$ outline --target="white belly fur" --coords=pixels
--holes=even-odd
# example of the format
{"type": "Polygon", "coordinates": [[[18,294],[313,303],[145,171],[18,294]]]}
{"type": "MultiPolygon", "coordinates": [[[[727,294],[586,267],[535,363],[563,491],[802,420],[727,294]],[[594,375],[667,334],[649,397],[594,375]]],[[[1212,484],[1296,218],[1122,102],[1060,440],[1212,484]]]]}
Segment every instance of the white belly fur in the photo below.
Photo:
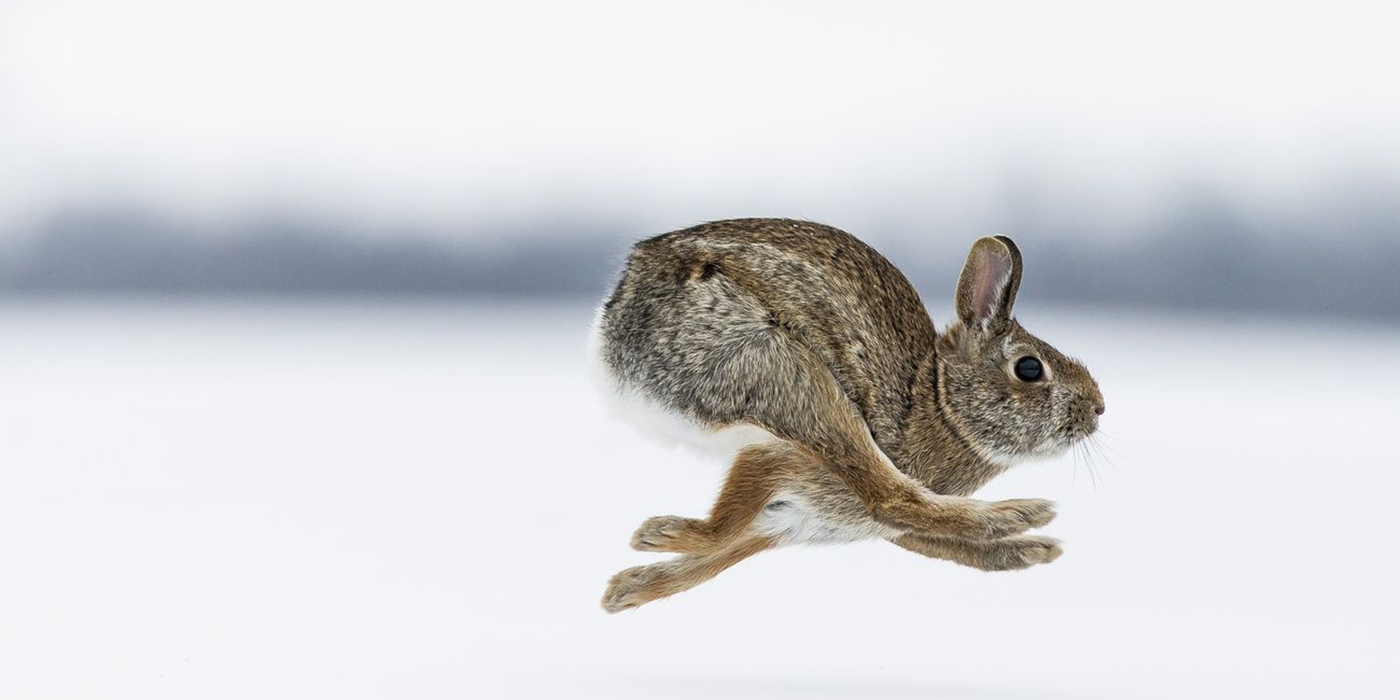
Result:
{"type": "Polygon", "coordinates": [[[775,538],[780,545],[797,544],[840,544],[879,538],[897,537],[898,531],[880,524],[872,519],[859,522],[836,521],[823,517],[820,512],[802,497],[790,492],[779,492],[770,501],[768,505],[755,521],[753,528],[755,533],[775,538]]]}

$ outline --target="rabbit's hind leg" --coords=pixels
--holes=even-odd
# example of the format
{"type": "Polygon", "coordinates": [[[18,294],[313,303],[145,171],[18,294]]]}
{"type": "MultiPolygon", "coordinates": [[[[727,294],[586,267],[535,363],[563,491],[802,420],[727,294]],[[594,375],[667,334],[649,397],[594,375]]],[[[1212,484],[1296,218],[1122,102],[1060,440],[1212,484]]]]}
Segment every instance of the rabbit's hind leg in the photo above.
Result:
{"type": "Polygon", "coordinates": [[[766,537],[751,537],[732,543],[724,549],[707,554],[693,554],[680,556],[667,561],[627,569],[618,573],[610,580],[602,601],[605,612],[614,613],[682,592],[707,581],[740,561],[774,546],[774,540],[766,537]]]}
{"type": "Polygon", "coordinates": [[[794,471],[805,468],[810,459],[786,443],[776,441],[748,446],[740,451],[729,470],[719,495],[707,520],[673,516],[657,516],[644,521],[632,536],[631,547],[641,551],[670,552],[686,554],[704,554],[718,551],[745,537],[751,525],[794,471]]]}

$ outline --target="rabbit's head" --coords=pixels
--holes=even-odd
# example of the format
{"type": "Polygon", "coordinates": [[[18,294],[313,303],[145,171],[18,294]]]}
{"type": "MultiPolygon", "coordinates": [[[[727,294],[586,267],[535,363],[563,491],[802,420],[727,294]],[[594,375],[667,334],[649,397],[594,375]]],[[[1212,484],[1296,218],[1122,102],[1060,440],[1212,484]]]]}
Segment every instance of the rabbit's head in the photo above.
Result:
{"type": "Polygon", "coordinates": [[[1105,405],[1099,387],[1086,368],[1025,330],[1011,314],[1022,273],[1021,254],[1009,237],[984,237],[974,244],[958,282],[955,298],[958,320],[940,336],[938,350],[942,401],[967,437],[986,455],[1003,460],[1057,455],[1096,430],[1105,405]]]}

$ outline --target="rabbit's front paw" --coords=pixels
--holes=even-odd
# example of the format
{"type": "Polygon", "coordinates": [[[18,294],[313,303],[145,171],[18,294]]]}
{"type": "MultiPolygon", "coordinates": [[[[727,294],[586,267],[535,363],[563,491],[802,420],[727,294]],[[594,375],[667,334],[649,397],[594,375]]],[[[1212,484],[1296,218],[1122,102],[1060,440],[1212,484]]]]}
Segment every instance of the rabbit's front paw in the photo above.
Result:
{"type": "Polygon", "coordinates": [[[1004,571],[1025,569],[1038,564],[1050,563],[1061,556],[1063,552],[1059,541],[1054,538],[1042,536],[1014,536],[985,543],[985,548],[973,566],[986,571],[1004,571]]]}
{"type": "Polygon", "coordinates": [[[1010,499],[987,504],[982,514],[982,537],[986,539],[999,539],[1019,534],[1029,529],[1041,527],[1052,521],[1056,515],[1055,504],[1051,501],[1040,499],[1010,499]]]}

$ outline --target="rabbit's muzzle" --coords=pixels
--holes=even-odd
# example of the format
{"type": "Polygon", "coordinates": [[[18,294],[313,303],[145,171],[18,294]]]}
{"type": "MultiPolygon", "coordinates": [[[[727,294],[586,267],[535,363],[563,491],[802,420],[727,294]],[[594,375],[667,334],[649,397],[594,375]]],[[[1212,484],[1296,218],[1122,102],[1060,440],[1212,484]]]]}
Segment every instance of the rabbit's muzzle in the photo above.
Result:
{"type": "Polygon", "coordinates": [[[1068,422],[1068,433],[1071,439],[1070,443],[1087,438],[1098,430],[1100,417],[1104,414],[1105,408],[1102,396],[1095,390],[1092,395],[1081,399],[1072,404],[1068,422]]]}

